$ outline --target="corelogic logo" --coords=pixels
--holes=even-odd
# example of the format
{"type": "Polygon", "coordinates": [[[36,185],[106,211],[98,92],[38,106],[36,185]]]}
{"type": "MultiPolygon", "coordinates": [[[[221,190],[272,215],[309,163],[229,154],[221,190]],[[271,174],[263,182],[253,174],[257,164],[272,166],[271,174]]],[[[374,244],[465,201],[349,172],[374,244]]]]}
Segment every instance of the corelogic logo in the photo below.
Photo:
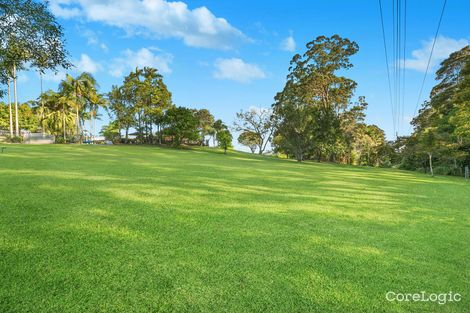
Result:
{"type": "Polygon", "coordinates": [[[386,299],[391,302],[433,302],[437,303],[441,305],[445,304],[448,302],[461,302],[461,293],[453,293],[452,291],[445,293],[427,293],[426,291],[422,291],[418,293],[397,293],[392,291],[386,292],[386,299]]]}

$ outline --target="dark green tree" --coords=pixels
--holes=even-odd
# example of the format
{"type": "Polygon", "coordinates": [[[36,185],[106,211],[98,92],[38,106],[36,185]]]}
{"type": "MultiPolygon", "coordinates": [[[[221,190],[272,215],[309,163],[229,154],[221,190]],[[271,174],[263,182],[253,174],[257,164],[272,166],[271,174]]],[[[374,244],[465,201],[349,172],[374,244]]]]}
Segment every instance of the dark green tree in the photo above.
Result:
{"type": "Polygon", "coordinates": [[[337,71],[351,69],[350,57],[358,51],[358,45],[354,42],[336,35],[331,37],[320,36],[306,45],[307,50],[303,55],[297,54],[291,60],[286,84],[283,91],[277,94],[273,107],[276,130],[277,142],[282,143],[284,147],[277,146],[277,150],[285,150],[294,155],[298,161],[302,161],[307,155],[315,156],[319,160],[326,159],[335,161],[337,152],[337,141],[341,134],[340,113],[347,109],[356,86],[355,82],[348,78],[337,75],[337,71]]]}
{"type": "Polygon", "coordinates": [[[199,135],[198,128],[199,123],[198,119],[194,115],[193,110],[187,108],[181,107],[171,107],[166,111],[163,119],[165,126],[164,132],[166,136],[170,136],[172,140],[174,146],[179,146],[183,143],[190,143],[199,139],[199,135]]]}

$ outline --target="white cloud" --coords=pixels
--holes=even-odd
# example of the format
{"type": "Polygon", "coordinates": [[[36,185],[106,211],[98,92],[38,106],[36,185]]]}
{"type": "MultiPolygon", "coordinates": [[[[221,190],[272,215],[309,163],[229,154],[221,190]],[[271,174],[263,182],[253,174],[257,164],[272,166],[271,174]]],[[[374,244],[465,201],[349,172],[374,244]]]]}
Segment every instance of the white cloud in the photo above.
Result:
{"type": "Polygon", "coordinates": [[[81,36],[87,39],[87,44],[91,46],[96,46],[100,48],[103,52],[108,52],[108,48],[106,44],[101,41],[97,33],[90,29],[81,27],[79,26],[77,29],[81,36]]]}
{"type": "Polygon", "coordinates": [[[102,69],[101,65],[92,60],[87,54],[81,54],[80,60],[76,62],[75,61],[76,69],[79,72],[87,72],[93,74],[97,72],[102,69]]]}
{"type": "Polygon", "coordinates": [[[137,67],[142,68],[146,66],[151,67],[158,69],[162,73],[171,73],[170,63],[172,62],[173,58],[171,54],[162,52],[162,51],[156,48],[150,47],[152,48],[141,48],[140,50],[134,51],[127,49],[121,53],[122,56],[114,59],[109,69],[109,74],[115,77],[121,77],[129,72],[137,67]],[[154,52],[159,52],[159,54],[155,54],[154,52]]]}
{"type": "Polygon", "coordinates": [[[291,34],[290,36],[286,38],[283,40],[282,41],[280,45],[281,50],[292,52],[294,52],[296,48],[296,44],[295,40],[291,34]]]}
{"type": "Polygon", "coordinates": [[[53,14],[60,17],[65,18],[71,18],[80,16],[82,14],[81,10],[77,7],[72,6],[72,5],[74,1],[72,0],[53,0],[49,2],[49,6],[53,14]]]}
{"type": "Polygon", "coordinates": [[[163,0],[51,0],[50,7],[55,15],[65,18],[70,18],[80,16],[84,17],[90,21],[100,22],[123,29],[129,34],[152,35],[158,38],[179,38],[188,46],[209,48],[226,49],[232,48],[235,42],[249,40],[242,32],[231,25],[226,19],[214,16],[206,7],[200,7],[190,10],[186,3],[180,1],[170,2],[163,0]]]}
{"type": "Polygon", "coordinates": [[[232,58],[230,59],[220,59],[216,60],[215,65],[214,77],[218,79],[222,79],[233,80],[239,82],[246,83],[256,79],[262,79],[266,77],[266,75],[257,65],[253,64],[245,63],[242,59],[236,58],[232,58]]]}
{"type": "MultiPolygon", "coordinates": [[[[442,36],[439,36],[436,41],[432,57],[430,63],[429,68],[430,70],[440,63],[444,59],[448,57],[451,53],[461,49],[470,43],[467,39],[455,39],[442,36]]],[[[405,65],[407,69],[411,69],[423,72],[425,72],[427,64],[432,47],[433,39],[422,42],[422,48],[412,51],[412,58],[406,59],[406,63],[405,65]]]]}

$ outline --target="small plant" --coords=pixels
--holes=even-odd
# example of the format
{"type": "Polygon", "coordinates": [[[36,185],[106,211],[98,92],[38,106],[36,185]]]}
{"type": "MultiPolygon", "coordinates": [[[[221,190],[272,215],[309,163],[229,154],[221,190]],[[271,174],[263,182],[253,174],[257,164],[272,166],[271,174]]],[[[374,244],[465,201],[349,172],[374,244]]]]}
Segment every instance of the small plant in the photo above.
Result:
{"type": "Polygon", "coordinates": [[[6,141],[10,143],[23,143],[24,139],[22,136],[7,136],[7,137],[6,141]]]}
{"type": "Polygon", "coordinates": [[[62,144],[66,143],[65,139],[64,138],[60,136],[56,136],[55,139],[55,143],[58,144],[62,144]]]}

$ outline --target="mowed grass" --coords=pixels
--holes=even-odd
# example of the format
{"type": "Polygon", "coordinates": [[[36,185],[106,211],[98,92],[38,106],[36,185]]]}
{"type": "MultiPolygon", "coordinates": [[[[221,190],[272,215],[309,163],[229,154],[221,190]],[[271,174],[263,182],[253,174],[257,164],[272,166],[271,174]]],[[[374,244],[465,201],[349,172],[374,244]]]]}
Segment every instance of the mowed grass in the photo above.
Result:
{"type": "Polygon", "coordinates": [[[133,146],[43,146],[9,145],[0,158],[0,312],[470,312],[470,183],[459,178],[435,177],[404,171],[296,162],[232,152],[227,155],[211,150],[180,150],[133,146]],[[463,294],[461,302],[442,305],[435,303],[388,302],[384,296],[389,291],[405,293],[425,291],[429,293],[456,292],[463,294]]]}

